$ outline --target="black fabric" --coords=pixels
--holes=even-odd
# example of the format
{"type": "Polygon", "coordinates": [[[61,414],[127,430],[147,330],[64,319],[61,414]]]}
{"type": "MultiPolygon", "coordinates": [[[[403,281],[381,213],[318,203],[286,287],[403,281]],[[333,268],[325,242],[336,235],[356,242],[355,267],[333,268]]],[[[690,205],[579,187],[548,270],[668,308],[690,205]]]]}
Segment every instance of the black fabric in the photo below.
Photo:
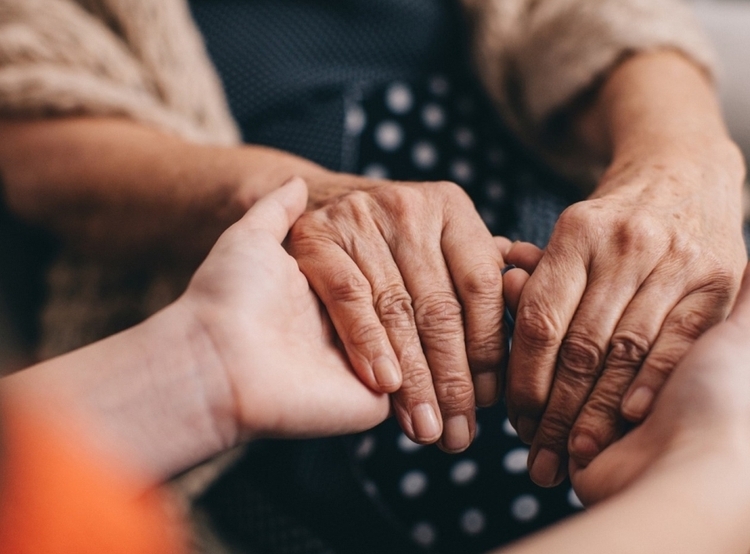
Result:
{"type": "Polygon", "coordinates": [[[298,0],[190,0],[192,12],[205,39],[209,53],[221,76],[232,112],[240,126],[245,142],[269,145],[303,156],[332,169],[347,170],[342,165],[344,99],[396,79],[407,79],[436,69],[466,64],[461,15],[457,3],[449,0],[334,0],[320,1],[298,0]]]}

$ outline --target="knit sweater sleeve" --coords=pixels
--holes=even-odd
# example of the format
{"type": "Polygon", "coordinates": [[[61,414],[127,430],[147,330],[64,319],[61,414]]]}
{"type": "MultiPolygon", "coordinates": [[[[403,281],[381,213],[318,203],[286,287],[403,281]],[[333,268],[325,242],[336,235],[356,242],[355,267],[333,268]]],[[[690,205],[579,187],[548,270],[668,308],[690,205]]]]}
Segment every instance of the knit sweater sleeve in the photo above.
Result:
{"type": "MultiPolygon", "coordinates": [[[[581,95],[595,85],[623,58],[633,53],[663,49],[677,50],[691,59],[709,75],[715,78],[716,66],[714,52],[688,5],[681,0],[463,0],[470,20],[475,61],[480,78],[506,120],[528,142],[540,150],[546,124],[581,95]]],[[[564,160],[551,144],[543,152],[559,166],[573,167],[572,159],[564,160]]],[[[589,159],[586,170],[590,179],[600,168],[589,159]]]]}
{"type": "MultiPolygon", "coordinates": [[[[231,144],[238,140],[237,132],[228,112],[218,79],[213,72],[198,34],[183,3],[175,0],[159,0],[143,26],[133,16],[139,10],[133,10],[127,19],[118,18],[119,4],[129,4],[120,0],[3,0],[0,4],[0,117],[42,117],[54,115],[85,115],[126,117],[197,142],[231,144]],[[181,59],[170,55],[179,50],[181,59]]],[[[133,6],[146,3],[128,2],[133,6]]]]}

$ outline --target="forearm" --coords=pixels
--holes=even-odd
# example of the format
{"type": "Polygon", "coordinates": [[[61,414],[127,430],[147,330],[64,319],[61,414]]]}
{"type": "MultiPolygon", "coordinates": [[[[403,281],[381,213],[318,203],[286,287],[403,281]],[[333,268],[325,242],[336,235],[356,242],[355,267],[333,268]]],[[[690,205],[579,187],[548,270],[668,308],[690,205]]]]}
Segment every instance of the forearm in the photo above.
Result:
{"type": "Polygon", "coordinates": [[[295,175],[305,178],[311,186],[311,203],[354,186],[311,162],[284,152],[257,146],[220,147],[197,145],[126,120],[98,118],[70,118],[33,121],[0,122],[0,165],[8,203],[17,214],[29,221],[46,226],[85,250],[122,260],[123,256],[172,255],[201,259],[222,231],[235,221],[258,199],[295,175]]]}
{"type": "Polygon", "coordinates": [[[578,134],[587,147],[610,159],[614,167],[646,160],[661,160],[666,164],[677,161],[686,165],[690,163],[711,167],[726,173],[726,179],[736,191],[740,190],[744,169],[741,156],[729,137],[723,119],[713,84],[696,64],[676,52],[662,51],[636,55],[622,62],[602,84],[592,104],[578,119],[578,134]]]}
{"type": "Polygon", "coordinates": [[[663,460],[631,488],[585,513],[507,549],[503,553],[514,554],[552,552],[576,554],[599,553],[637,553],[642,554],[672,552],[703,554],[709,552],[717,554],[746,554],[750,546],[750,533],[746,524],[750,516],[750,473],[747,468],[747,446],[743,445],[737,452],[712,451],[700,443],[693,453],[693,459],[683,459],[676,462],[663,460]]]}
{"type": "Polygon", "coordinates": [[[85,440],[91,455],[128,472],[146,488],[234,445],[237,439],[237,430],[232,424],[231,394],[223,372],[210,367],[212,349],[199,328],[190,325],[191,319],[175,304],[138,326],[100,342],[4,378],[0,383],[0,391],[24,402],[52,423],[73,426],[85,440]]]}

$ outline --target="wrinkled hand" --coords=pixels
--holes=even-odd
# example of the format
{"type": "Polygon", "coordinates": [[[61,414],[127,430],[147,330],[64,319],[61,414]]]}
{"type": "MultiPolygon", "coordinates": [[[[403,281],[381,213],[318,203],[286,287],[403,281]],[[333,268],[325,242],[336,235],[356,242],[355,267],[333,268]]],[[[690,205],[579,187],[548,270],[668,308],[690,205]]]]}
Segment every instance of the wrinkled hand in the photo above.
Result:
{"type": "Polygon", "coordinates": [[[431,443],[441,439],[440,446],[447,451],[460,451],[468,447],[475,434],[475,406],[493,403],[499,395],[498,376],[506,347],[503,328],[502,257],[468,196],[456,185],[449,183],[393,183],[384,181],[374,188],[344,195],[320,209],[304,214],[291,230],[289,249],[328,311],[351,362],[361,379],[376,391],[395,392],[392,397],[393,408],[407,436],[420,443],[431,443]]]}
{"type": "Polygon", "coordinates": [[[708,174],[681,159],[678,163],[643,162],[616,166],[606,175],[595,196],[566,209],[558,221],[544,256],[526,285],[519,304],[508,371],[507,394],[509,417],[524,442],[531,443],[529,464],[532,480],[547,487],[558,483],[565,477],[568,453],[580,461],[588,461],[621,434],[624,424],[623,415],[632,422],[642,419],[674,366],[693,342],[708,328],[724,318],[735,295],[746,258],[742,239],[739,188],[732,175],[716,172],[708,174]]]}
{"type": "Polygon", "coordinates": [[[653,410],[641,425],[607,448],[589,464],[581,464],[571,459],[570,472],[575,491],[585,504],[591,504],[607,498],[625,488],[643,474],[659,464],[663,467],[670,462],[682,463],[712,451],[748,454],[750,433],[750,271],[748,269],[737,304],[729,318],[709,331],[688,350],[655,402],[653,410]]]}
{"type": "Polygon", "coordinates": [[[336,344],[330,323],[294,259],[280,245],[292,224],[305,208],[307,194],[304,182],[296,179],[258,202],[242,219],[223,234],[193,278],[186,293],[178,302],[200,323],[212,351],[206,358],[225,374],[229,396],[227,412],[218,416],[232,420],[241,439],[256,436],[307,437],[357,432],[371,427],[386,419],[390,409],[387,395],[374,393],[361,382],[336,344]]]}

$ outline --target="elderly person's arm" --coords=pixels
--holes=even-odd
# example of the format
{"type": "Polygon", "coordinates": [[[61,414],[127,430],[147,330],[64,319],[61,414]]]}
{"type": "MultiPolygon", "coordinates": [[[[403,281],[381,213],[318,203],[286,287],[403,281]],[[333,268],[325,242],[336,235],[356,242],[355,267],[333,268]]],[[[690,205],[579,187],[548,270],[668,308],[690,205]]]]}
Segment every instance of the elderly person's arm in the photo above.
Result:
{"type": "Polygon", "coordinates": [[[591,197],[563,212],[543,257],[521,299],[508,375],[509,412],[522,438],[532,444],[530,463],[532,477],[541,484],[554,484],[564,477],[567,454],[588,461],[622,432],[622,416],[636,422],[644,417],[668,374],[691,343],[708,328],[724,318],[735,295],[746,258],[741,229],[742,220],[741,197],[744,169],[741,155],[727,135],[711,85],[698,67],[675,52],[638,55],[621,64],[602,85],[592,111],[584,116],[586,141],[607,145],[612,162],[591,197]]]}
{"type": "Polygon", "coordinates": [[[723,318],[735,294],[745,257],[741,233],[741,188],[745,171],[741,155],[728,137],[715,96],[712,53],[687,5],[673,0],[552,1],[510,0],[470,3],[481,76],[507,121],[554,165],[582,182],[597,183],[590,198],[568,209],[557,224],[544,257],[521,302],[507,378],[508,414],[523,440],[533,444],[529,460],[532,478],[543,485],[555,484],[564,477],[568,454],[587,461],[622,432],[626,418],[637,422],[644,416],[664,379],[690,343],[706,329],[723,318]]]}

